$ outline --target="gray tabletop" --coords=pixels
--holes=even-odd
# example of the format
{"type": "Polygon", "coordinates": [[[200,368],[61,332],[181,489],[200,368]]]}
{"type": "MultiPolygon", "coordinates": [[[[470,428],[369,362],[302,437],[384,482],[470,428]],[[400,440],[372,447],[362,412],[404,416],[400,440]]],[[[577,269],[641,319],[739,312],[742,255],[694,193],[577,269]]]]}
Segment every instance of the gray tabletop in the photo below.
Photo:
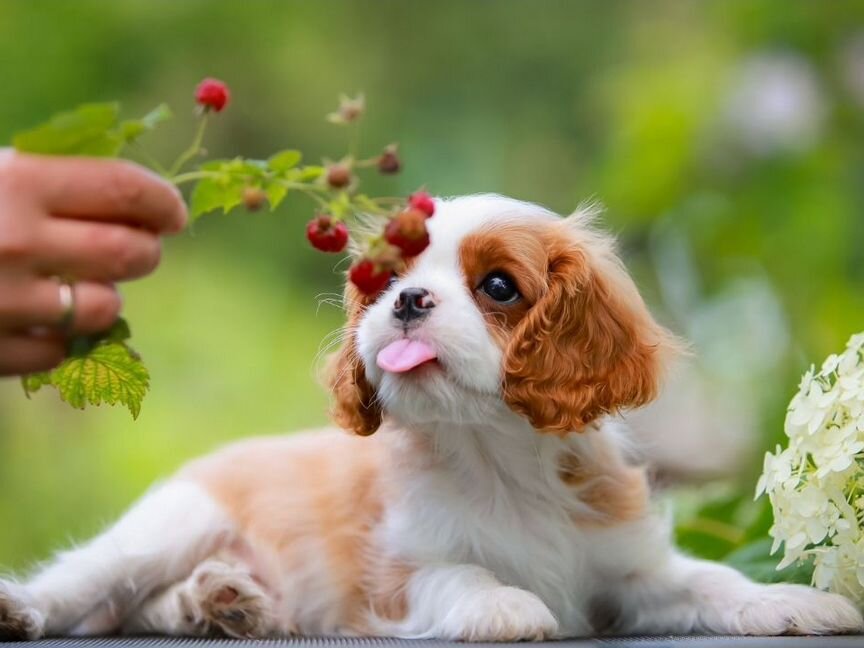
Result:
{"type": "MultiPolygon", "coordinates": [[[[303,637],[287,639],[259,640],[202,639],[153,637],[73,639],[50,639],[33,642],[9,642],[8,646],[18,645],[30,648],[250,648],[402,648],[453,648],[461,646],[500,648],[506,644],[481,643],[469,644],[432,640],[424,641],[410,641],[394,639],[303,637]]],[[[606,647],[627,648],[719,648],[725,646],[736,648],[838,648],[864,647],[864,636],[806,637],[734,637],[712,636],[708,637],[670,636],[653,637],[595,638],[526,644],[521,646],[560,648],[595,648],[606,647]]]]}

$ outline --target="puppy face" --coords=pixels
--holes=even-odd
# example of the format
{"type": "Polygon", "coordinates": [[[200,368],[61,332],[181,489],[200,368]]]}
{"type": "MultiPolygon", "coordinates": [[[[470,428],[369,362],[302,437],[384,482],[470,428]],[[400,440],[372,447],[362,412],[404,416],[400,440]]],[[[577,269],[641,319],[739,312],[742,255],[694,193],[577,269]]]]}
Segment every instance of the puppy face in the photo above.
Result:
{"type": "Polygon", "coordinates": [[[337,358],[332,385],[336,399],[335,417],[339,423],[365,435],[377,429],[384,412],[406,425],[435,422],[482,423],[505,408],[526,417],[540,431],[563,433],[579,430],[598,417],[624,407],[642,405],[655,395],[665,352],[673,346],[672,337],[654,322],[607,238],[590,227],[590,217],[580,213],[564,220],[537,206],[497,196],[477,196],[437,202],[435,216],[428,221],[431,244],[376,300],[363,299],[349,286],[349,338],[337,358]]]}

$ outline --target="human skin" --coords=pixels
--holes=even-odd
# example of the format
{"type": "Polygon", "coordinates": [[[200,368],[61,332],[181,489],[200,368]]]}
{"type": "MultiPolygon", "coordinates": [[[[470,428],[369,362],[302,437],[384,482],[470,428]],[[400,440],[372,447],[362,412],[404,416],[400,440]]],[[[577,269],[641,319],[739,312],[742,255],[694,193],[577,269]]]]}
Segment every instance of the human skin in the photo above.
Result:
{"type": "Polygon", "coordinates": [[[162,237],[183,230],[188,214],[178,189],[145,168],[127,161],[90,158],[29,155],[0,149],[0,377],[50,369],[63,361],[67,336],[99,332],[110,327],[121,312],[122,300],[114,284],[148,275],[160,262],[162,237]],[[74,283],[75,318],[63,327],[64,312],[60,286],[61,280],[74,283]]]}

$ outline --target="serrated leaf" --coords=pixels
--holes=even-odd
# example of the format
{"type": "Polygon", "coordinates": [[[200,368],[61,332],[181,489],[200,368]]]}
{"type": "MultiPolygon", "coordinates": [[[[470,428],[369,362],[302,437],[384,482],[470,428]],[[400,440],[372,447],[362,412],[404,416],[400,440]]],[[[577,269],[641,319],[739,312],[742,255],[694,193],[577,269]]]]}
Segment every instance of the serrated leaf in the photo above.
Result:
{"type": "Polygon", "coordinates": [[[274,211],[285,198],[288,192],[287,187],[277,182],[270,182],[265,186],[264,190],[267,196],[268,201],[270,205],[270,212],[274,211]]]}
{"type": "Polygon", "coordinates": [[[57,389],[62,400],[81,410],[88,404],[99,406],[103,403],[111,405],[122,404],[128,408],[135,420],[139,416],[142,401],[149,388],[149,373],[137,353],[117,338],[128,336],[128,325],[124,321],[107,334],[110,336],[83,352],[70,356],[52,371],[28,375],[21,379],[27,397],[47,385],[57,389]]]}
{"type": "Polygon", "coordinates": [[[199,181],[193,190],[190,202],[190,213],[193,221],[204,214],[220,208],[226,213],[241,203],[243,199],[243,192],[244,184],[242,180],[235,179],[230,176],[226,175],[218,178],[206,178],[199,181]]]}
{"type": "Polygon", "coordinates": [[[149,388],[149,373],[138,355],[125,344],[118,342],[106,341],[91,349],[86,355],[70,357],[50,373],[50,383],[57,388],[61,398],[74,407],[83,409],[87,403],[98,406],[105,403],[112,405],[119,403],[125,405],[130,411],[134,420],[138,417],[142,400],[149,388]]]}
{"type": "Polygon", "coordinates": [[[302,159],[302,152],[295,150],[285,150],[271,156],[268,161],[268,165],[271,170],[277,172],[285,172],[297,166],[302,159]]]}
{"type": "Polygon", "coordinates": [[[118,103],[102,103],[100,104],[84,104],[71,111],[60,113],[54,116],[46,123],[35,128],[18,134],[13,137],[13,146],[17,151],[44,154],[67,155],[116,156],[124,144],[123,138],[114,130],[117,124],[119,109],[118,103]]]}

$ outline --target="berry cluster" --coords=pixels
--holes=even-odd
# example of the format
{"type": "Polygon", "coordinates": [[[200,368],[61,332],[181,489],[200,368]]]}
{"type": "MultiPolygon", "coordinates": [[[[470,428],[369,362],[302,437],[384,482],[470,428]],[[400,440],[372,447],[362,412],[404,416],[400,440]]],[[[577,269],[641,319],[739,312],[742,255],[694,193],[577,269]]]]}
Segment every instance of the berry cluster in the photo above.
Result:
{"type": "MultiPolygon", "coordinates": [[[[276,206],[270,191],[276,191],[299,190],[313,198],[319,205],[318,213],[306,226],[306,238],[314,248],[326,253],[340,253],[346,250],[352,235],[349,226],[351,221],[370,216],[383,217],[384,225],[379,234],[369,236],[353,235],[358,257],[349,270],[349,280],[364,294],[373,295],[383,289],[405,260],[421,253],[430,244],[426,220],[434,214],[435,203],[426,191],[415,192],[408,199],[372,198],[359,193],[358,170],[374,167],[383,175],[397,174],[402,168],[397,146],[390,143],[377,157],[358,160],[354,150],[337,162],[327,162],[321,167],[293,168],[300,160],[300,152],[285,152],[257,165],[252,161],[237,160],[206,163],[200,171],[174,177],[176,184],[195,179],[200,183],[193,195],[193,217],[196,194],[221,192],[220,188],[235,182],[243,183],[240,202],[251,210],[257,210],[267,201],[276,206]],[[285,154],[296,153],[291,164],[285,164],[285,154]]],[[[221,111],[228,103],[231,94],[223,82],[206,78],[196,89],[196,100],[204,113],[221,111]]],[[[327,116],[330,122],[356,128],[365,110],[365,101],[362,95],[355,98],[342,97],[337,111],[327,116]]],[[[207,203],[205,211],[220,206],[228,210],[221,194],[216,202],[207,203]]]]}
{"type": "MultiPolygon", "coordinates": [[[[434,200],[424,191],[418,191],[409,197],[407,204],[388,219],[382,233],[367,240],[366,250],[349,270],[349,279],[363,294],[374,295],[387,286],[392,275],[406,259],[419,255],[429,244],[430,240],[425,221],[435,213],[434,200]]],[[[345,223],[326,214],[320,214],[307,224],[306,235],[313,247],[324,252],[338,253],[344,251],[348,243],[349,233],[345,223]]]]}
{"type": "MultiPolygon", "coordinates": [[[[322,164],[304,164],[302,152],[291,149],[276,152],[265,160],[239,157],[205,160],[204,135],[209,121],[229,105],[232,95],[224,82],[207,77],[194,89],[199,123],[190,144],[167,166],[145,152],[139,140],[173,115],[164,103],[137,119],[120,119],[120,106],[114,102],[84,104],[72,110],[55,115],[49,121],[12,137],[16,151],[48,155],[75,155],[119,157],[125,150],[176,186],[195,183],[188,200],[191,220],[219,210],[226,214],[241,205],[252,212],[268,205],[272,212],[289,194],[302,193],[317,203],[317,214],[306,226],[306,237],[317,250],[340,254],[350,247],[356,257],[348,272],[349,279],[363,294],[374,295],[386,287],[392,276],[430,244],[426,221],[435,213],[435,202],[422,190],[406,198],[373,198],[360,192],[360,171],[374,168],[382,175],[399,173],[403,165],[395,143],[384,147],[379,155],[361,160],[354,149],[337,161],[326,161],[322,164]],[[377,234],[371,224],[379,222],[377,234]]],[[[54,386],[64,400],[81,409],[87,404],[124,404],[136,418],[149,385],[149,373],[139,354],[130,345],[130,327],[121,318],[108,332],[69,339],[69,356],[53,370],[25,376],[21,381],[28,396],[45,386],[54,386]],[[93,375],[112,376],[111,381],[92,381],[93,375]]],[[[338,109],[326,118],[333,123],[357,130],[366,106],[363,95],[354,98],[342,97],[338,109]]],[[[357,131],[351,141],[360,141],[357,131]]]]}

